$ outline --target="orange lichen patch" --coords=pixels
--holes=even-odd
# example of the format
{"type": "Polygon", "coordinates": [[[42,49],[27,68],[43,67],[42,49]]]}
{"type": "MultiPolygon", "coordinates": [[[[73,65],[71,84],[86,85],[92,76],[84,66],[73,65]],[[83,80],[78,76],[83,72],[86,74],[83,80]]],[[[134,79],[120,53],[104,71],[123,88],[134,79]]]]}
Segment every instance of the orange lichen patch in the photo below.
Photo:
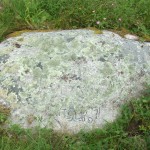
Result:
{"type": "Polygon", "coordinates": [[[10,108],[6,107],[5,106],[0,104],[0,114],[2,114],[8,116],[10,113],[10,108]]]}
{"type": "Polygon", "coordinates": [[[100,30],[94,27],[89,27],[84,29],[88,29],[94,31],[95,34],[100,34],[104,33],[100,30]]]}
{"type": "Polygon", "coordinates": [[[119,29],[121,30],[115,30],[113,29],[109,30],[115,33],[116,33],[122,37],[123,37],[127,34],[132,34],[130,31],[124,28],[119,29]]]}
{"type": "Polygon", "coordinates": [[[33,114],[31,114],[27,116],[27,122],[30,126],[36,118],[33,114]]]}
{"type": "MultiPolygon", "coordinates": [[[[24,33],[31,32],[47,32],[58,31],[58,29],[49,29],[41,30],[43,29],[39,30],[31,30],[27,29],[27,30],[16,31],[7,35],[6,38],[15,37],[19,36],[24,33]]],[[[81,28],[84,29],[88,29],[94,31],[95,34],[100,34],[104,33],[100,30],[94,27],[89,27],[85,28],[81,28]]],[[[23,41],[23,38],[22,38],[20,39],[19,40],[19,41],[23,41]]]]}
{"type": "MultiPolygon", "coordinates": [[[[7,35],[6,38],[15,37],[19,36],[24,33],[31,32],[47,32],[58,31],[58,29],[47,29],[43,30],[26,30],[16,31],[7,35]]],[[[127,34],[129,34],[136,35],[132,33],[128,30],[124,28],[122,28],[118,30],[113,29],[107,30],[115,33],[116,33],[122,37],[123,37],[127,34]]],[[[94,31],[95,34],[102,34],[103,32],[95,27],[88,27],[86,28],[80,28],[82,29],[86,29],[94,31]]],[[[148,35],[141,35],[140,38],[141,39],[145,41],[150,42],[150,36],[148,35]]],[[[21,41],[23,41],[22,37],[20,40],[21,41]]]]}
{"type": "Polygon", "coordinates": [[[26,30],[16,31],[7,35],[7,38],[20,36],[21,34],[29,32],[48,32],[55,31],[57,30],[47,29],[45,30],[26,30]]]}

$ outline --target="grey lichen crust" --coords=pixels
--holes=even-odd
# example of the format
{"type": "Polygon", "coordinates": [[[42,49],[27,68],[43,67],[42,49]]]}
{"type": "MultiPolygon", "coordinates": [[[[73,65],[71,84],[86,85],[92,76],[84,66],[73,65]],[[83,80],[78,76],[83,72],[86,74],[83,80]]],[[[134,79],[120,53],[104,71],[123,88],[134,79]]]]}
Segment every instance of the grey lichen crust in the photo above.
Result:
{"type": "Polygon", "coordinates": [[[94,32],[90,30],[68,30],[66,31],[36,33],[25,33],[18,37],[8,39],[0,44],[0,103],[6,105],[11,108],[11,113],[10,122],[19,124],[24,127],[30,127],[38,125],[42,127],[49,127],[58,130],[64,130],[77,131],[84,128],[89,128],[98,127],[106,123],[104,122],[114,120],[117,114],[119,105],[133,97],[143,90],[145,84],[150,84],[150,44],[121,38],[120,36],[114,33],[103,30],[103,34],[94,34],[94,32]]]}

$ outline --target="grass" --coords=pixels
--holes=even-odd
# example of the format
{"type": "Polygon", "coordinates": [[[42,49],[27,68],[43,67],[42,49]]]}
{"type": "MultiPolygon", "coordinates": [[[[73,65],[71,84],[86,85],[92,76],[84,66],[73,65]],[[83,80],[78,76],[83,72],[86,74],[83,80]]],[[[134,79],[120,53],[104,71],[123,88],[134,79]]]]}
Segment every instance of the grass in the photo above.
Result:
{"type": "MultiPolygon", "coordinates": [[[[123,105],[122,109],[121,114],[116,121],[112,123],[108,123],[103,129],[95,129],[89,132],[81,131],[77,134],[73,135],[66,133],[62,133],[54,131],[50,129],[40,128],[27,129],[23,129],[17,125],[14,125],[9,128],[5,129],[1,127],[0,130],[0,150],[58,150],[129,150],[127,149],[134,150],[150,150],[150,87],[144,93],[138,100],[136,99],[124,105],[123,105]]],[[[3,120],[3,124],[4,122],[7,120],[3,120]]],[[[1,115],[2,117],[2,112],[1,115]]]]}
{"type": "MultiPolygon", "coordinates": [[[[24,31],[35,30],[46,30],[69,29],[88,28],[90,27],[98,29],[98,34],[103,29],[113,30],[122,35],[129,33],[138,35],[147,41],[150,41],[150,0],[83,0],[85,1],[78,0],[0,0],[0,41],[6,38],[10,32],[12,36],[18,35],[24,31]],[[15,31],[21,31],[16,33],[12,33],[15,31]]],[[[146,150],[150,149],[150,88],[145,92],[142,97],[123,106],[121,115],[115,122],[108,124],[102,129],[97,129],[87,132],[82,131],[77,134],[73,135],[66,133],[59,133],[52,130],[43,128],[23,129],[17,125],[14,125],[9,128],[4,128],[5,122],[7,122],[7,118],[11,110],[0,107],[0,150],[129,150],[146,150]]]]}
{"type": "Polygon", "coordinates": [[[122,34],[127,33],[131,33],[136,34],[148,41],[150,41],[150,6],[150,0],[106,0],[86,0],[82,1],[80,0],[18,0],[1,0],[0,5],[1,6],[0,11],[0,40],[4,39],[8,34],[14,32],[12,31],[28,29],[32,30],[43,29],[76,29],[81,28],[94,27],[99,29],[120,30],[122,34]]]}

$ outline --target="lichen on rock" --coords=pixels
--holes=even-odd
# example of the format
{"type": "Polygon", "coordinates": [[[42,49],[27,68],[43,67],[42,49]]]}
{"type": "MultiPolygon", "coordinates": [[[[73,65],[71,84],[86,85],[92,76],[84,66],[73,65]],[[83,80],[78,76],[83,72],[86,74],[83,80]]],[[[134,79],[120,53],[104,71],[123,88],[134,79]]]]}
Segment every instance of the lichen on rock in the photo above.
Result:
{"type": "Polygon", "coordinates": [[[105,122],[105,120],[110,121],[114,120],[118,113],[118,106],[136,95],[145,88],[143,86],[145,83],[150,84],[150,47],[149,43],[142,43],[135,41],[125,39],[114,33],[107,31],[103,31],[103,34],[96,34],[91,30],[84,29],[80,30],[75,30],[57,31],[53,32],[25,33],[17,37],[10,38],[0,44],[0,98],[9,103],[11,107],[11,115],[10,119],[13,123],[17,123],[24,127],[30,127],[38,125],[42,127],[49,127],[58,130],[63,130],[64,127],[71,131],[78,131],[84,128],[89,128],[102,126],[105,122]]]}

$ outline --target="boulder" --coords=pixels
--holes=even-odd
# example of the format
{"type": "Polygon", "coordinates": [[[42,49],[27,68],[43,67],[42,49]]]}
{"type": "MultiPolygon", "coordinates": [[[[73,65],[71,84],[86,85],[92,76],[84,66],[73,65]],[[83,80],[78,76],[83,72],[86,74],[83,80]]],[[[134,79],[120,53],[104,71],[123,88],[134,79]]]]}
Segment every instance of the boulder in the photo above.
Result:
{"type": "Polygon", "coordinates": [[[76,30],[69,30],[49,32],[36,32],[24,33],[20,36],[7,39],[0,44],[0,104],[10,108],[11,112],[9,120],[10,120],[11,124],[18,124],[25,128],[30,128],[36,126],[44,127],[62,131],[77,132],[82,129],[89,130],[94,128],[101,127],[108,122],[112,122],[119,114],[119,109],[121,105],[132,98],[138,96],[145,89],[145,85],[150,83],[150,43],[142,42],[123,38],[113,32],[105,31],[101,34],[95,34],[94,31],[86,29],[80,29],[76,30]]]}

